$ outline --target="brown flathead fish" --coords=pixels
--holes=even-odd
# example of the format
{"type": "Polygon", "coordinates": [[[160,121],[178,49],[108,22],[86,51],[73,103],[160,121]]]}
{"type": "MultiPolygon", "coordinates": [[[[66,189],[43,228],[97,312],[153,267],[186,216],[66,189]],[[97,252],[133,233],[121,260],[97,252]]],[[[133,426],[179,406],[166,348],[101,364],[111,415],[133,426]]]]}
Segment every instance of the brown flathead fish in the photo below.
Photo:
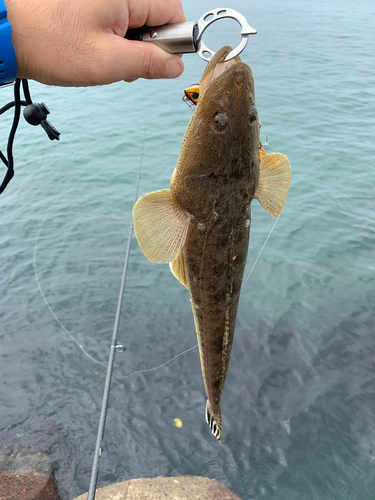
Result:
{"type": "Polygon", "coordinates": [[[220,442],[222,425],[220,402],[229,363],[241,286],[248,248],[251,215],[250,204],[255,197],[274,219],[280,215],[289,189],[291,170],[288,159],[280,153],[260,155],[258,116],[254,98],[254,83],[251,69],[237,57],[226,63],[222,62],[232,48],[223,46],[213,57],[207,66],[199,85],[199,100],[184,137],[177,165],[170,183],[170,190],[163,190],[147,194],[138,200],[133,210],[135,231],[140,247],[149,261],[161,263],[169,262],[173,275],[189,289],[199,345],[202,371],[207,396],[206,419],[214,435],[220,442]]]}

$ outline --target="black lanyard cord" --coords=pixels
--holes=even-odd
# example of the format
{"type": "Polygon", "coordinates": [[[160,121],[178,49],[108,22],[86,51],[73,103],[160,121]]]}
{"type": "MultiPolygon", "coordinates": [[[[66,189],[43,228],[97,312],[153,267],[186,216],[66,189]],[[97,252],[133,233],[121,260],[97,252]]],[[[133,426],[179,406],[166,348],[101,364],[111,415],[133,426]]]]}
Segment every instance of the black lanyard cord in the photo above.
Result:
{"type": "Polygon", "coordinates": [[[21,106],[20,97],[20,81],[21,80],[17,79],[14,88],[14,102],[9,104],[15,105],[14,117],[12,127],[9,135],[7,147],[7,160],[2,153],[1,158],[5,163],[7,167],[7,171],[5,175],[2,183],[0,187],[0,194],[3,192],[14,175],[13,145],[15,135],[19,122],[21,106]]]}
{"type": "Polygon", "coordinates": [[[31,98],[27,79],[22,79],[22,85],[23,91],[27,105],[30,104],[32,104],[32,100],[31,98]]]}
{"type": "Polygon", "coordinates": [[[3,192],[14,175],[13,145],[20,118],[21,106],[25,106],[24,115],[26,121],[32,125],[41,125],[51,140],[59,140],[60,133],[52,126],[46,118],[50,111],[44,103],[33,103],[30,94],[27,79],[16,79],[14,86],[14,100],[0,109],[0,116],[13,107],[15,108],[13,122],[9,135],[7,147],[7,158],[0,150],[0,158],[8,169],[0,187],[0,194],[3,192]],[[20,93],[21,80],[25,100],[21,100],[20,93]]]}

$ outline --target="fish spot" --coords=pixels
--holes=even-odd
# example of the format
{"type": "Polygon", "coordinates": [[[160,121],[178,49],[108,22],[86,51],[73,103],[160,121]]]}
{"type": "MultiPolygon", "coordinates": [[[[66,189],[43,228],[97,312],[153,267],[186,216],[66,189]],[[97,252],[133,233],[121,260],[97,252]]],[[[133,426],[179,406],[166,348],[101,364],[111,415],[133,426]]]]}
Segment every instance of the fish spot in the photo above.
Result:
{"type": "Polygon", "coordinates": [[[249,119],[252,124],[257,118],[258,116],[257,108],[256,107],[251,105],[249,108],[249,119]]]}
{"type": "Polygon", "coordinates": [[[196,309],[200,309],[200,306],[198,304],[194,303],[195,310],[196,309]]]}
{"type": "Polygon", "coordinates": [[[195,277],[193,277],[193,282],[196,283],[197,283],[197,278],[195,277]]]}
{"type": "Polygon", "coordinates": [[[226,113],[222,112],[218,112],[214,117],[214,123],[215,127],[218,131],[222,131],[226,128],[228,121],[228,117],[226,113]]]}
{"type": "Polygon", "coordinates": [[[245,223],[245,227],[248,228],[250,225],[250,219],[247,219],[245,223]]]}
{"type": "Polygon", "coordinates": [[[205,230],[205,226],[204,223],[198,223],[197,226],[200,231],[204,231],[205,230]]]}
{"type": "Polygon", "coordinates": [[[218,213],[216,212],[214,212],[213,217],[213,218],[215,222],[218,218],[218,213]]]}

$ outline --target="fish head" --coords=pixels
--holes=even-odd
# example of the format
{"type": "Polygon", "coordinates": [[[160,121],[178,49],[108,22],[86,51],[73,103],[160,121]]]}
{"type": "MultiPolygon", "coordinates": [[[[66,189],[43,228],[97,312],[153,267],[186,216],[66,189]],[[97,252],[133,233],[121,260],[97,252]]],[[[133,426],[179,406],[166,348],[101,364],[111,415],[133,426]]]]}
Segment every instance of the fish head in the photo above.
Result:
{"type": "Polygon", "coordinates": [[[200,115],[211,121],[213,130],[222,134],[230,139],[238,140],[240,130],[244,130],[251,142],[258,141],[259,127],[258,115],[255,102],[254,79],[250,67],[241,61],[239,56],[226,62],[224,60],[228,53],[232,50],[230,46],[225,46],[216,53],[208,64],[202,76],[199,86],[199,99],[196,104],[200,115]]]}
{"type": "Polygon", "coordinates": [[[223,61],[232,48],[225,46],[212,57],[203,74],[199,86],[199,98],[196,104],[196,109],[191,119],[185,134],[177,166],[171,180],[172,195],[178,204],[195,216],[201,218],[211,211],[213,200],[221,195],[217,191],[221,183],[215,182],[219,176],[227,176],[230,171],[230,176],[246,177],[246,184],[254,186],[249,190],[255,192],[259,176],[259,124],[254,95],[254,79],[250,68],[237,57],[227,62],[223,61]],[[199,196],[201,190],[212,195],[199,196]],[[212,189],[205,185],[212,181],[212,189]]]}

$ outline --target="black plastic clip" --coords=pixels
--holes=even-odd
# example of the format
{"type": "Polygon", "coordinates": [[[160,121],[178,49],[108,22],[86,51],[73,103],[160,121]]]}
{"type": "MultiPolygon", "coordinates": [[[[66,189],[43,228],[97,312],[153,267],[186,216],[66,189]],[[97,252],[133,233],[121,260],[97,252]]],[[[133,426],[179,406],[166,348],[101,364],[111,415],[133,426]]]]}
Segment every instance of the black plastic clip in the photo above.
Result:
{"type": "Polygon", "coordinates": [[[41,125],[47,134],[50,140],[59,140],[60,132],[46,119],[48,114],[50,114],[50,110],[48,108],[45,103],[31,103],[25,107],[23,112],[25,120],[30,124],[34,126],[41,125]]]}

